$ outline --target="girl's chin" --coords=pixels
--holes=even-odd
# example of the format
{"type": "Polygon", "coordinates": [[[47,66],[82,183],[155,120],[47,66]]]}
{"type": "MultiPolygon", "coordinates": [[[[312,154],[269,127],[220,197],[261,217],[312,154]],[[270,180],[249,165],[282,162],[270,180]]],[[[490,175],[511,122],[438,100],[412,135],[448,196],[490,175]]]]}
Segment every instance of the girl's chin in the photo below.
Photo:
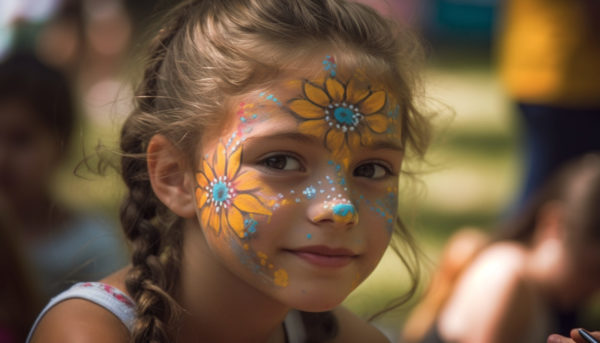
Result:
{"type": "Polygon", "coordinates": [[[287,299],[286,303],[288,306],[297,310],[308,312],[322,312],[331,310],[340,305],[346,297],[342,297],[338,295],[312,295],[308,293],[291,299],[287,299]]]}

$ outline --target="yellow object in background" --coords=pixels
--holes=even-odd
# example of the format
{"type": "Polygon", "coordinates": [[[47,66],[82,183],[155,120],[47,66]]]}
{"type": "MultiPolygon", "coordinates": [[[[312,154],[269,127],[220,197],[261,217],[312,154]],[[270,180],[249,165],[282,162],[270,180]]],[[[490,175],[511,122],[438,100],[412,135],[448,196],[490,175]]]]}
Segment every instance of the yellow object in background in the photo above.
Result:
{"type": "Polygon", "coordinates": [[[600,104],[600,25],[597,18],[600,14],[600,3],[590,0],[509,0],[504,8],[500,46],[500,71],[508,92],[512,98],[522,102],[572,106],[581,107],[596,106],[600,104]]]}

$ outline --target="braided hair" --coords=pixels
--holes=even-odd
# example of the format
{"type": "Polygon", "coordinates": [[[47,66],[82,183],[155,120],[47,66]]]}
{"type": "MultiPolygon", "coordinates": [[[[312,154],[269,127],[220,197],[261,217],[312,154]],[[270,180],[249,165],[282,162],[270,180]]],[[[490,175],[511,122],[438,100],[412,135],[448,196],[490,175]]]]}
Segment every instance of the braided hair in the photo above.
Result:
{"type": "MultiPolygon", "coordinates": [[[[172,328],[181,310],[174,298],[177,291],[175,282],[168,282],[179,278],[179,263],[181,259],[182,233],[180,229],[180,219],[175,217],[158,199],[152,190],[148,175],[147,162],[144,158],[149,140],[156,133],[161,124],[161,118],[150,115],[156,110],[157,78],[166,50],[181,24],[184,16],[180,15],[173,18],[159,33],[152,43],[150,59],[137,93],[137,105],[124,124],[121,133],[120,147],[123,153],[121,164],[121,173],[128,189],[128,194],[120,209],[120,218],[127,237],[132,245],[132,268],[129,272],[126,282],[127,290],[136,301],[136,320],[132,334],[132,342],[168,342],[173,334],[172,328]]],[[[178,9],[174,13],[185,13],[183,9],[178,9]]]]}

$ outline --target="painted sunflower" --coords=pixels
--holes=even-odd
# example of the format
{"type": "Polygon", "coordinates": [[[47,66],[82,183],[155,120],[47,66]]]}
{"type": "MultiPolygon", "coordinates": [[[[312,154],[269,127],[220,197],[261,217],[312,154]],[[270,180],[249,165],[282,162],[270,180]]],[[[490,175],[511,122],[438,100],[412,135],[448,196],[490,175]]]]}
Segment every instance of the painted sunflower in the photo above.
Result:
{"type": "Polygon", "coordinates": [[[227,148],[220,141],[210,164],[208,158],[203,160],[202,170],[196,173],[197,184],[196,195],[197,206],[200,210],[200,222],[203,227],[212,227],[218,235],[223,229],[230,228],[241,238],[247,237],[247,224],[253,215],[271,215],[272,211],[268,208],[254,195],[260,188],[257,178],[250,173],[240,173],[240,165],[242,149],[238,144],[228,153],[227,148]]]}
{"type": "Polygon", "coordinates": [[[302,87],[303,97],[291,100],[287,106],[294,116],[303,121],[298,127],[301,132],[323,137],[326,147],[333,151],[346,147],[351,147],[363,144],[370,140],[373,134],[379,134],[386,133],[389,125],[388,116],[382,112],[386,104],[386,92],[382,90],[374,90],[353,78],[345,85],[336,78],[328,77],[321,86],[305,80],[302,87]]]}

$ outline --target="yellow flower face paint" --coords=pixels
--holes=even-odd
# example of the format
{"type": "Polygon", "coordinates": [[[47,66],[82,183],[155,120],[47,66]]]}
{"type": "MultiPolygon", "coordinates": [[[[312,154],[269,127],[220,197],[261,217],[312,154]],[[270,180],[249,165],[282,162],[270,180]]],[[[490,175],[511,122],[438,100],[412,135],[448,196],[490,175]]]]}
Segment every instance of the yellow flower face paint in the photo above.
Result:
{"type": "Polygon", "coordinates": [[[261,201],[254,193],[258,191],[260,187],[255,176],[248,172],[240,173],[240,165],[242,149],[238,144],[229,151],[221,141],[212,159],[212,163],[208,163],[206,159],[204,160],[202,170],[196,174],[198,186],[196,190],[197,204],[200,214],[200,222],[203,227],[210,227],[218,234],[224,229],[233,230],[241,239],[247,235],[248,230],[252,231],[252,226],[248,224],[253,215],[259,215],[270,216],[272,212],[261,201]]]}
{"type": "Polygon", "coordinates": [[[386,112],[388,101],[387,93],[383,90],[374,89],[365,80],[361,80],[358,74],[346,82],[342,82],[337,78],[329,76],[320,84],[305,79],[302,84],[302,97],[289,101],[287,107],[292,114],[300,120],[299,131],[322,138],[326,147],[343,160],[355,148],[373,143],[376,137],[382,135],[390,135],[400,139],[401,123],[398,119],[397,108],[386,112]]]}
{"type": "Polygon", "coordinates": [[[225,145],[220,140],[213,155],[205,158],[202,163],[202,169],[196,173],[197,186],[196,191],[196,198],[201,227],[210,229],[217,235],[222,235],[224,240],[235,246],[240,245],[244,249],[237,249],[247,265],[253,265],[255,270],[273,281],[275,285],[282,287],[287,286],[287,275],[283,269],[274,270],[274,266],[268,262],[268,256],[263,252],[255,252],[246,244],[240,243],[255,233],[258,222],[255,218],[262,217],[268,220],[272,213],[267,202],[263,203],[266,195],[258,196],[257,192],[265,191],[252,171],[239,171],[242,158],[242,146],[238,143],[234,145],[229,142],[225,145]],[[235,233],[236,237],[231,233],[235,233]]]}

